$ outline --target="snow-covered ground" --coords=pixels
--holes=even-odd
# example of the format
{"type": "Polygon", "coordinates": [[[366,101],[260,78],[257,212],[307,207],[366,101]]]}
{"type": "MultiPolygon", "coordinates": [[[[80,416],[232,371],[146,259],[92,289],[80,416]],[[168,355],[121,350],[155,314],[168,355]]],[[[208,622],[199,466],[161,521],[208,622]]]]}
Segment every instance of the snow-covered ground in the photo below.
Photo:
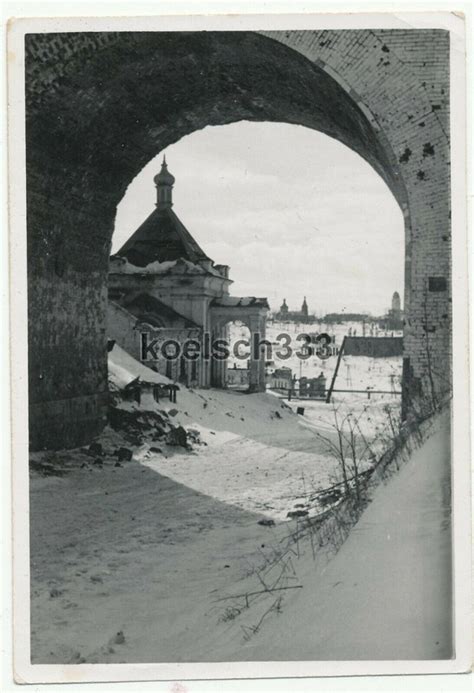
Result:
{"type": "MultiPolygon", "coordinates": [[[[243,599],[226,601],[224,597],[262,590],[260,579],[273,583],[275,578],[265,568],[296,526],[296,521],[277,521],[273,527],[257,524],[264,515],[229,503],[195,489],[134,460],[117,468],[106,460],[102,469],[80,467],[82,457],[76,452],[64,460],[65,474],[59,477],[33,475],[31,487],[32,619],[33,661],[42,662],[201,661],[299,659],[366,659],[440,658],[450,656],[450,588],[449,431],[446,421],[387,485],[376,490],[374,499],[333,560],[314,560],[307,540],[292,551],[292,561],[282,586],[302,586],[280,592],[282,600],[273,611],[275,592],[246,610],[243,599]]],[[[191,466],[196,458],[192,455],[171,457],[191,466]]],[[[109,432],[106,441],[120,443],[109,432]]]]}
{"type": "MultiPolygon", "coordinates": [[[[146,439],[134,447],[133,459],[117,463],[113,451],[122,446],[130,447],[123,434],[108,428],[99,439],[106,453],[99,465],[83,450],[33,455],[34,465],[30,482],[31,522],[32,655],[34,662],[204,661],[234,659],[348,658],[361,656],[393,658],[425,648],[434,656],[445,656],[448,638],[439,633],[445,614],[447,529],[446,488],[449,478],[445,428],[441,430],[386,488],[381,488],[344,547],[326,568],[326,555],[315,561],[307,542],[289,550],[293,560],[284,564],[281,608],[269,612],[266,598],[244,610],[227,596],[261,590],[261,568],[272,583],[282,564],[279,557],[299,523],[286,515],[308,506],[308,496],[340,479],[340,471],[323,438],[335,441],[333,407],[320,402],[304,402],[305,416],[295,414],[296,402],[287,403],[276,395],[180,389],[177,402],[146,403],[200,440],[190,450],[146,439]],[[387,618],[393,620],[392,652],[382,652],[377,636],[383,637],[387,618]],[[364,637],[341,633],[352,612],[356,623],[370,630],[364,637]],[[261,618],[270,619],[281,610],[268,635],[265,627],[252,631],[261,618]],[[372,592],[377,610],[363,619],[372,592]],[[428,628],[435,628],[436,642],[424,637],[428,628]],[[340,582],[341,606],[337,609],[338,593],[330,591],[340,582]],[[358,588],[346,576],[354,571],[358,588]],[[435,610],[423,594],[438,601],[435,610]],[[415,634],[424,642],[410,645],[415,634]],[[375,628],[378,616],[385,624],[375,628]],[[348,609],[352,597],[358,602],[348,609]]],[[[353,397],[335,401],[338,416],[360,415],[365,437],[372,440],[385,424],[386,413],[375,398],[353,397]]],[[[121,363],[126,379],[134,374],[133,363],[121,363]]],[[[400,401],[390,396],[385,403],[396,410],[400,401]]],[[[128,402],[122,406],[131,412],[139,406],[128,402]]]]}
{"type": "MultiPolygon", "coordinates": [[[[276,518],[276,531],[286,532],[286,514],[313,478],[324,484],[336,467],[319,448],[313,432],[303,427],[301,419],[279,399],[271,395],[248,395],[218,391],[190,391],[180,390],[177,405],[165,401],[156,407],[169,412],[173,424],[200,431],[203,443],[190,451],[156,442],[136,448],[133,459],[116,466],[113,450],[127,444],[117,432],[108,429],[100,439],[107,454],[99,466],[82,450],[32,455],[36,462],[48,461],[62,476],[42,476],[33,471],[31,481],[32,652],[34,661],[122,661],[124,649],[108,642],[123,630],[128,644],[154,623],[158,631],[153,636],[154,660],[186,660],[188,651],[183,632],[189,630],[191,643],[196,637],[195,622],[204,619],[206,627],[212,628],[216,621],[215,615],[205,616],[211,605],[210,593],[245,577],[267,536],[268,528],[257,523],[263,518],[276,518]],[[160,448],[163,452],[152,452],[149,447],[160,448]]],[[[130,411],[137,405],[127,403],[130,411]]]]}
{"type": "Polygon", "coordinates": [[[280,398],[263,394],[249,395],[215,390],[208,393],[179,393],[179,401],[182,412],[176,416],[176,422],[199,431],[205,445],[196,447],[191,457],[151,455],[144,449],[136,457],[146,466],[188,487],[224,502],[251,512],[262,513],[275,520],[284,520],[297,503],[312,489],[328,487],[337,471],[336,462],[328,457],[325,447],[317,438],[309,422],[298,416],[280,398]]]}
{"type": "MultiPolygon", "coordinates": [[[[336,346],[340,347],[344,336],[348,333],[349,329],[356,330],[358,335],[362,336],[362,323],[347,323],[332,325],[313,325],[273,323],[267,326],[266,338],[272,345],[271,354],[267,354],[273,362],[273,368],[290,367],[294,376],[311,378],[323,373],[329,386],[336,366],[337,354],[323,360],[317,356],[301,359],[297,354],[305,342],[296,338],[301,334],[325,332],[335,339],[336,346]],[[287,344],[291,351],[289,359],[290,350],[284,348],[287,344]],[[278,338],[283,334],[287,336],[278,338]]],[[[368,357],[343,355],[335,384],[335,389],[346,390],[370,389],[390,392],[401,390],[402,357],[372,358],[368,357]]],[[[229,337],[231,346],[239,339],[249,339],[248,327],[233,323],[229,329],[229,337]]],[[[234,363],[239,367],[246,367],[246,361],[230,358],[230,368],[234,363]]],[[[384,395],[377,395],[379,403],[384,399],[384,395]]],[[[336,397],[340,398],[344,395],[340,393],[336,397]]],[[[380,336],[385,332],[379,331],[380,336]]],[[[399,337],[402,333],[396,333],[399,337]]]]}
{"type": "Polygon", "coordinates": [[[438,419],[431,437],[415,451],[408,463],[384,486],[378,488],[373,501],[366,510],[335,557],[320,570],[309,551],[295,563],[298,581],[303,589],[286,592],[283,607],[270,612],[266,625],[238,648],[236,638],[230,638],[225,656],[231,659],[273,660],[390,659],[449,659],[453,654],[451,595],[450,415],[438,419]]]}

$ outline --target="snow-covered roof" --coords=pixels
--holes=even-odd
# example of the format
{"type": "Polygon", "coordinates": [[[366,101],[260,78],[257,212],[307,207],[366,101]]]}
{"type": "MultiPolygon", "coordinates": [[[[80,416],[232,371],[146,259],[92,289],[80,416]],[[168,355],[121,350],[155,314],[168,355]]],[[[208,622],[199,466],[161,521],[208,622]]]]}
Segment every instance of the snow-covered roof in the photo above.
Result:
{"type": "Polygon", "coordinates": [[[115,255],[110,258],[110,265],[109,272],[112,274],[127,274],[154,275],[167,274],[172,272],[182,274],[210,274],[222,278],[222,273],[212,265],[211,261],[205,262],[205,266],[197,263],[192,262],[181,257],[175,260],[155,261],[143,266],[139,266],[132,263],[126,258],[119,255],[115,255]]]}
{"type": "Polygon", "coordinates": [[[141,383],[148,383],[164,385],[169,385],[174,384],[172,380],[152,370],[135,359],[123,349],[115,343],[113,348],[108,354],[108,369],[109,377],[113,384],[121,390],[138,378],[141,383]]]}
{"type": "Polygon", "coordinates": [[[223,296],[213,300],[212,303],[213,306],[226,307],[245,307],[256,306],[269,308],[269,306],[267,298],[255,297],[250,296],[246,297],[223,296]]]}

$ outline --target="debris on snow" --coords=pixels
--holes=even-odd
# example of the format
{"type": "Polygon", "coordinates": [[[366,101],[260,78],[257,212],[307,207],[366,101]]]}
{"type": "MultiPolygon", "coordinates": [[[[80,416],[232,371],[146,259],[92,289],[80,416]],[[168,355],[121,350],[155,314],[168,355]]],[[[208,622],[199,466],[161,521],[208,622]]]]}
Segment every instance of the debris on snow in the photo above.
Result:
{"type": "Polygon", "coordinates": [[[129,461],[132,459],[133,455],[133,451],[129,449],[124,447],[121,447],[115,451],[115,455],[118,459],[118,461],[129,461]]]}
{"type": "Polygon", "coordinates": [[[92,457],[94,457],[101,456],[105,454],[102,446],[100,442],[92,442],[89,446],[89,447],[86,454],[87,454],[92,457]]]}
{"type": "Polygon", "coordinates": [[[166,437],[166,444],[173,446],[179,446],[184,448],[188,447],[186,430],[181,426],[171,429],[168,433],[166,437]]]}

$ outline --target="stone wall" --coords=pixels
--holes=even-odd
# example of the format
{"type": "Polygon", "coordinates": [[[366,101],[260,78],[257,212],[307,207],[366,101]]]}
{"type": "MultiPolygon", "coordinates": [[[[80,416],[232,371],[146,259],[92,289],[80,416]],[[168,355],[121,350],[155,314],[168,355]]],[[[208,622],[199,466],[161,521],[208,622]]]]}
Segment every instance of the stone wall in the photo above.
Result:
{"type": "Polygon", "coordinates": [[[420,391],[425,385],[429,363],[440,371],[436,386],[449,384],[450,344],[450,230],[448,113],[449,97],[448,61],[449,37],[444,31],[408,30],[380,31],[255,32],[30,34],[26,38],[27,170],[31,445],[35,447],[80,444],[98,432],[104,420],[107,388],[105,335],[107,266],[116,208],[128,185],[150,159],[183,136],[208,125],[220,125],[243,119],[297,123],[327,133],[363,156],[385,180],[401,206],[406,220],[405,353],[405,399],[409,399],[411,388],[420,391]]]}

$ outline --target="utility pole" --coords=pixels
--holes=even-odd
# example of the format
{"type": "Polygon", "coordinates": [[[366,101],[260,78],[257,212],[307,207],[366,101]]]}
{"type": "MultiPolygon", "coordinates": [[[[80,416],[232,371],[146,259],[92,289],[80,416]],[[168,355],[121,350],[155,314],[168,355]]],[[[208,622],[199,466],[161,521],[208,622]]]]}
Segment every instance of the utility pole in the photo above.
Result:
{"type": "Polygon", "coordinates": [[[334,387],[337,375],[341,360],[344,351],[346,336],[344,336],[338,355],[336,366],[326,398],[326,403],[330,403],[332,394],[334,387]]]}

